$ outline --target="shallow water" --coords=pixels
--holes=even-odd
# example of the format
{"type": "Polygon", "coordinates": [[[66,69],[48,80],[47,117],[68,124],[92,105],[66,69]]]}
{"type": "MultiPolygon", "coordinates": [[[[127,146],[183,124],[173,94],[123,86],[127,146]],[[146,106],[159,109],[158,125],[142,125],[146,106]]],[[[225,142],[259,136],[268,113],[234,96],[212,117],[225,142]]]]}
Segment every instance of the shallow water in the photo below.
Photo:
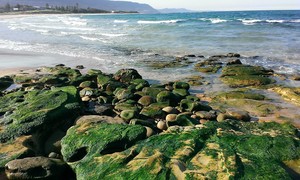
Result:
{"type": "MultiPolygon", "coordinates": [[[[59,55],[75,58],[84,61],[88,59],[90,64],[108,71],[113,71],[125,67],[136,67],[153,79],[177,79],[189,74],[192,67],[166,69],[153,71],[146,66],[145,61],[154,61],[159,57],[154,54],[160,54],[159,58],[167,60],[172,56],[180,56],[188,54],[192,54],[209,56],[217,54],[225,54],[231,52],[243,54],[242,63],[260,65],[271,68],[280,73],[300,73],[300,11],[245,11],[243,12],[212,12],[169,14],[162,14],[86,15],[44,15],[9,18],[0,18],[0,49],[59,55]]],[[[40,61],[47,61],[41,57],[40,61]]],[[[61,62],[65,62],[62,57],[61,62]]],[[[5,67],[5,63],[1,65],[5,67]]]]}

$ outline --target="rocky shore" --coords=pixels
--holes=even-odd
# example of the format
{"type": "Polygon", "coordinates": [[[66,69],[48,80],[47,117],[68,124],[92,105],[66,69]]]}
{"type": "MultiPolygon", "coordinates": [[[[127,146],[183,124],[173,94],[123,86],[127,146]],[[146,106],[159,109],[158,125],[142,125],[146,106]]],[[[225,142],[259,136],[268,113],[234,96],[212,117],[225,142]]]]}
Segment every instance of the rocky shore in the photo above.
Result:
{"type": "Polygon", "coordinates": [[[90,69],[81,74],[82,65],[73,69],[60,64],[53,67],[40,67],[33,73],[18,73],[0,78],[0,179],[170,179],[296,179],[300,177],[300,145],[298,123],[300,116],[291,114],[287,115],[283,113],[286,109],[262,92],[270,91],[283,101],[299,107],[300,97],[300,88],[287,86],[277,82],[279,78],[289,78],[262,67],[245,65],[238,59],[241,55],[235,53],[213,56],[206,59],[201,56],[190,55],[177,58],[164,64],[148,62],[150,67],[158,69],[180,66],[193,65],[196,72],[208,73],[232,89],[228,91],[195,93],[191,90],[195,86],[207,86],[207,79],[198,75],[172,82],[157,84],[151,84],[134,69],[121,69],[112,75],[97,69],[90,69]],[[198,58],[198,62],[188,60],[198,58]]]}

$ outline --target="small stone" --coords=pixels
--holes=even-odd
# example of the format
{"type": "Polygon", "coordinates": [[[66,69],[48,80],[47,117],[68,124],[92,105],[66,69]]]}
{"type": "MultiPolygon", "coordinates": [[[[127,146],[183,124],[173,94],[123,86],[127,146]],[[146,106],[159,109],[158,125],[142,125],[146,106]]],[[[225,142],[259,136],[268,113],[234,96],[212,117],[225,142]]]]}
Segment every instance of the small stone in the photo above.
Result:
{"type": "Polygon", "coordinates": [[[201,124],[205,124],[207,121],[208,123],[208,121],[204,119],[200,119],[199,121],[201,124]]]}
{"type": "Polygon", "coordinates": [[[220,113],[217,117],[217,121],[220,122],[221,122],[227,119],[227,115],[222,113],[220,113]]]}
{"type": "Polygon", "coordinates": [[[175,120],[177,116],[177,114],[168,114],[166,117],[166,121],[175,121],[175,120]]]}
{"type": "Polygon", "coordinates": [[[141,97],[138,101],[138,103],[144,106],[148,106],[153,103],[155,102],[154,98],[150,96],[145,96],[141,97]]]}
{"type": "Polygon", "coordinates": [[[234,60],[230,60],[227,64],[227,65],[231,65],[242,64],[242,62],[238,59],[232,59],[234,60]]]}
{"type": "Polygon", "coordinates": [[[229,53],[228,52],[227,57],[240,57],[241,55],[237,53],[229,53]]]}
{"type": "Polygon", "coordinates": [[[157,128],[161,130],[166,130],[167,128],[166,122],[162,121],[159,121],[157,124],[157,128]]]}
{"type": "Polygon", "coordinates": [[[78,65],[77,64],[76,69],[84,69],[84,66],[82,65],[78,65]]]}
{"type": "Polygon", "coordinates": [[[147,131],[146,134],[147,138],[148,137],[152,136],[154,133],[153,129],[149,127],[145,126],[144,126],[147,131]]]}
{"type": "Polygon", "coordinates": [[[58,64],[54,67],[64,67],[66,65],[62,64],[58,64]]]}
{"type": "Polygon", "coordinates": [[[169,106],[166,107],[162,109],[162,110],[167,113],[170,114],[178,114],[178,110],[176,108],[169,106]]]}
{"type": "Polygon", "coordinates": [[[134,118],[136,114],[136,111],[132,110],[123,110],[120,115],[121,118],[128,121],[134,118]]]}
{"type": "Polygon", "coordinates": [[[85,96],[80,99],[84,102],[88,102],[90,99],[90,97],[89,96],[85,96]]]}
{"type": "Polygon", "coordinates": [[[54,152],[51,152],[48,156],[49,158],[60,159],[60,155],[54,152]]]}
{"type": "Polygon", "coordinates": [[[197,119],[197,116],[193,114],[192,116],[191,114],[191,118],[197,119]]]}
{"type": "Polygon", "coordinates": [[[248,112],[246,111],[234,108],[230,108],[226,110],[226,113],[234,118],[234,119],[244,121],[250,121],[251,118],[248,112]]]}

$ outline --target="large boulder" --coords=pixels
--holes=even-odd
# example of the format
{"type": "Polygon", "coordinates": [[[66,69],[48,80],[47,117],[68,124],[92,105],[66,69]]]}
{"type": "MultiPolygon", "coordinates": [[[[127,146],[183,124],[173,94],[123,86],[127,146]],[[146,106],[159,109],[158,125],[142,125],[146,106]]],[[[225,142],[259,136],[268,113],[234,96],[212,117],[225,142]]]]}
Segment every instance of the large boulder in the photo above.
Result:
{"type": "Polygon", "coordinates": [[[5,165],[5,171],[8,178],[9,179],[31,180],[32,179],[59,179],[66,178],[70,175],[68,170],[69,168],[67,164],[61,160],[57,159],[48,158],[42,157],[28,157],[30,158],[19,159],[11,161],[5,165]]]}
{"type": "Polygon", "coordinates": [[[142,76],[136,71],[138,70],[132,69],[122,69],[118,71],[114,74],[113,78],[118,81],[128,84],[133,80],[136,79],[142,79],[142,76]]]}
{"type": "Polygon", "coordinates": [[[273,123],[249,123],[234,121],[228,121],[219,123],[210,121],[203,125],[197,126],[193,128],[189,126],[184,128],[173,126],[163,133],[159,135],[155,135],[143,140],[145,136],[145,130],[142,126],[128,125],[88,124],[77,125],[68,130],[67,134],[62,141],[62,153],[65,159],[75,172],[77,180],[90,179],[164,179],[170,178],[175,179],[279,179],[291,179],[287,170],[289,167],[286,162],[292,160],[296,160],[300,158],[299,140],[295,134],[297,129],[289,125],[273,123]]]}
{"type": "Polygon", "coordinates": [[[223,68],[221,78],[222,81],[232,87],[237,87],[256,86],[267,85],[272,83],[275,81],[272,79],[268,77],[273,74],[273,70],[268,70],[264,68],[259,66],[241,65],[230,65],[223,68]]]}

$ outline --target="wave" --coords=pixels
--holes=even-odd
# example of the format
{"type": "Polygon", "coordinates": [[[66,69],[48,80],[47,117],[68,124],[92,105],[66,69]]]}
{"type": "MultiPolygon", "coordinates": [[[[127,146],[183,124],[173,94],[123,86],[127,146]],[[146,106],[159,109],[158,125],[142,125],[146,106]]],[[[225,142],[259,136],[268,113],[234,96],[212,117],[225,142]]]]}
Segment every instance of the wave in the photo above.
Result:
{"type": "Polygon", "coordinates": [[[127,23],[129,21],[127,20],[114,20],[114,23],[127,23]]]}
{"type": "Polygon", "coordinates": [[[109,42],[102,39],[93,37],[83,36],[78,36],[81,38],[85,40],[92,41],[98,41],[101,42],[106,43],[109,42]]]}
{"type": "Polygon", "coordinates": [[[112,34],[105,33],[101,34],[101,35],[109,37],[116,37],[125,36],[128,34],[112,34]]]}
{"type": "Polygon", "coordinates": [[[169,20],[155,21],[148,21],[140,20],[136,23],[141,24],[169,24],[176,23],[181,21],[183,20],[177,20],[179,19],[175,20],[169,20]]]}
{"type": "Polygon", "coordinates": [[[218,18],[201,18],[197,20],[204,21],[209,21],[214,24],[228,22],[229,20],[222,19],[218,18]]]}
{"type": "Polygon", "coordinates": [[[254,25],[256,23],[261,22],[264,20],[256,19],[236,19],[240,21],[245,25],[254,25]]]}
{"type": "Polygon", "coordinates": [[[294,19],[296,20],[291,20],[288,22],[296,23],[300,23],[300,19],[294,19]]]}

